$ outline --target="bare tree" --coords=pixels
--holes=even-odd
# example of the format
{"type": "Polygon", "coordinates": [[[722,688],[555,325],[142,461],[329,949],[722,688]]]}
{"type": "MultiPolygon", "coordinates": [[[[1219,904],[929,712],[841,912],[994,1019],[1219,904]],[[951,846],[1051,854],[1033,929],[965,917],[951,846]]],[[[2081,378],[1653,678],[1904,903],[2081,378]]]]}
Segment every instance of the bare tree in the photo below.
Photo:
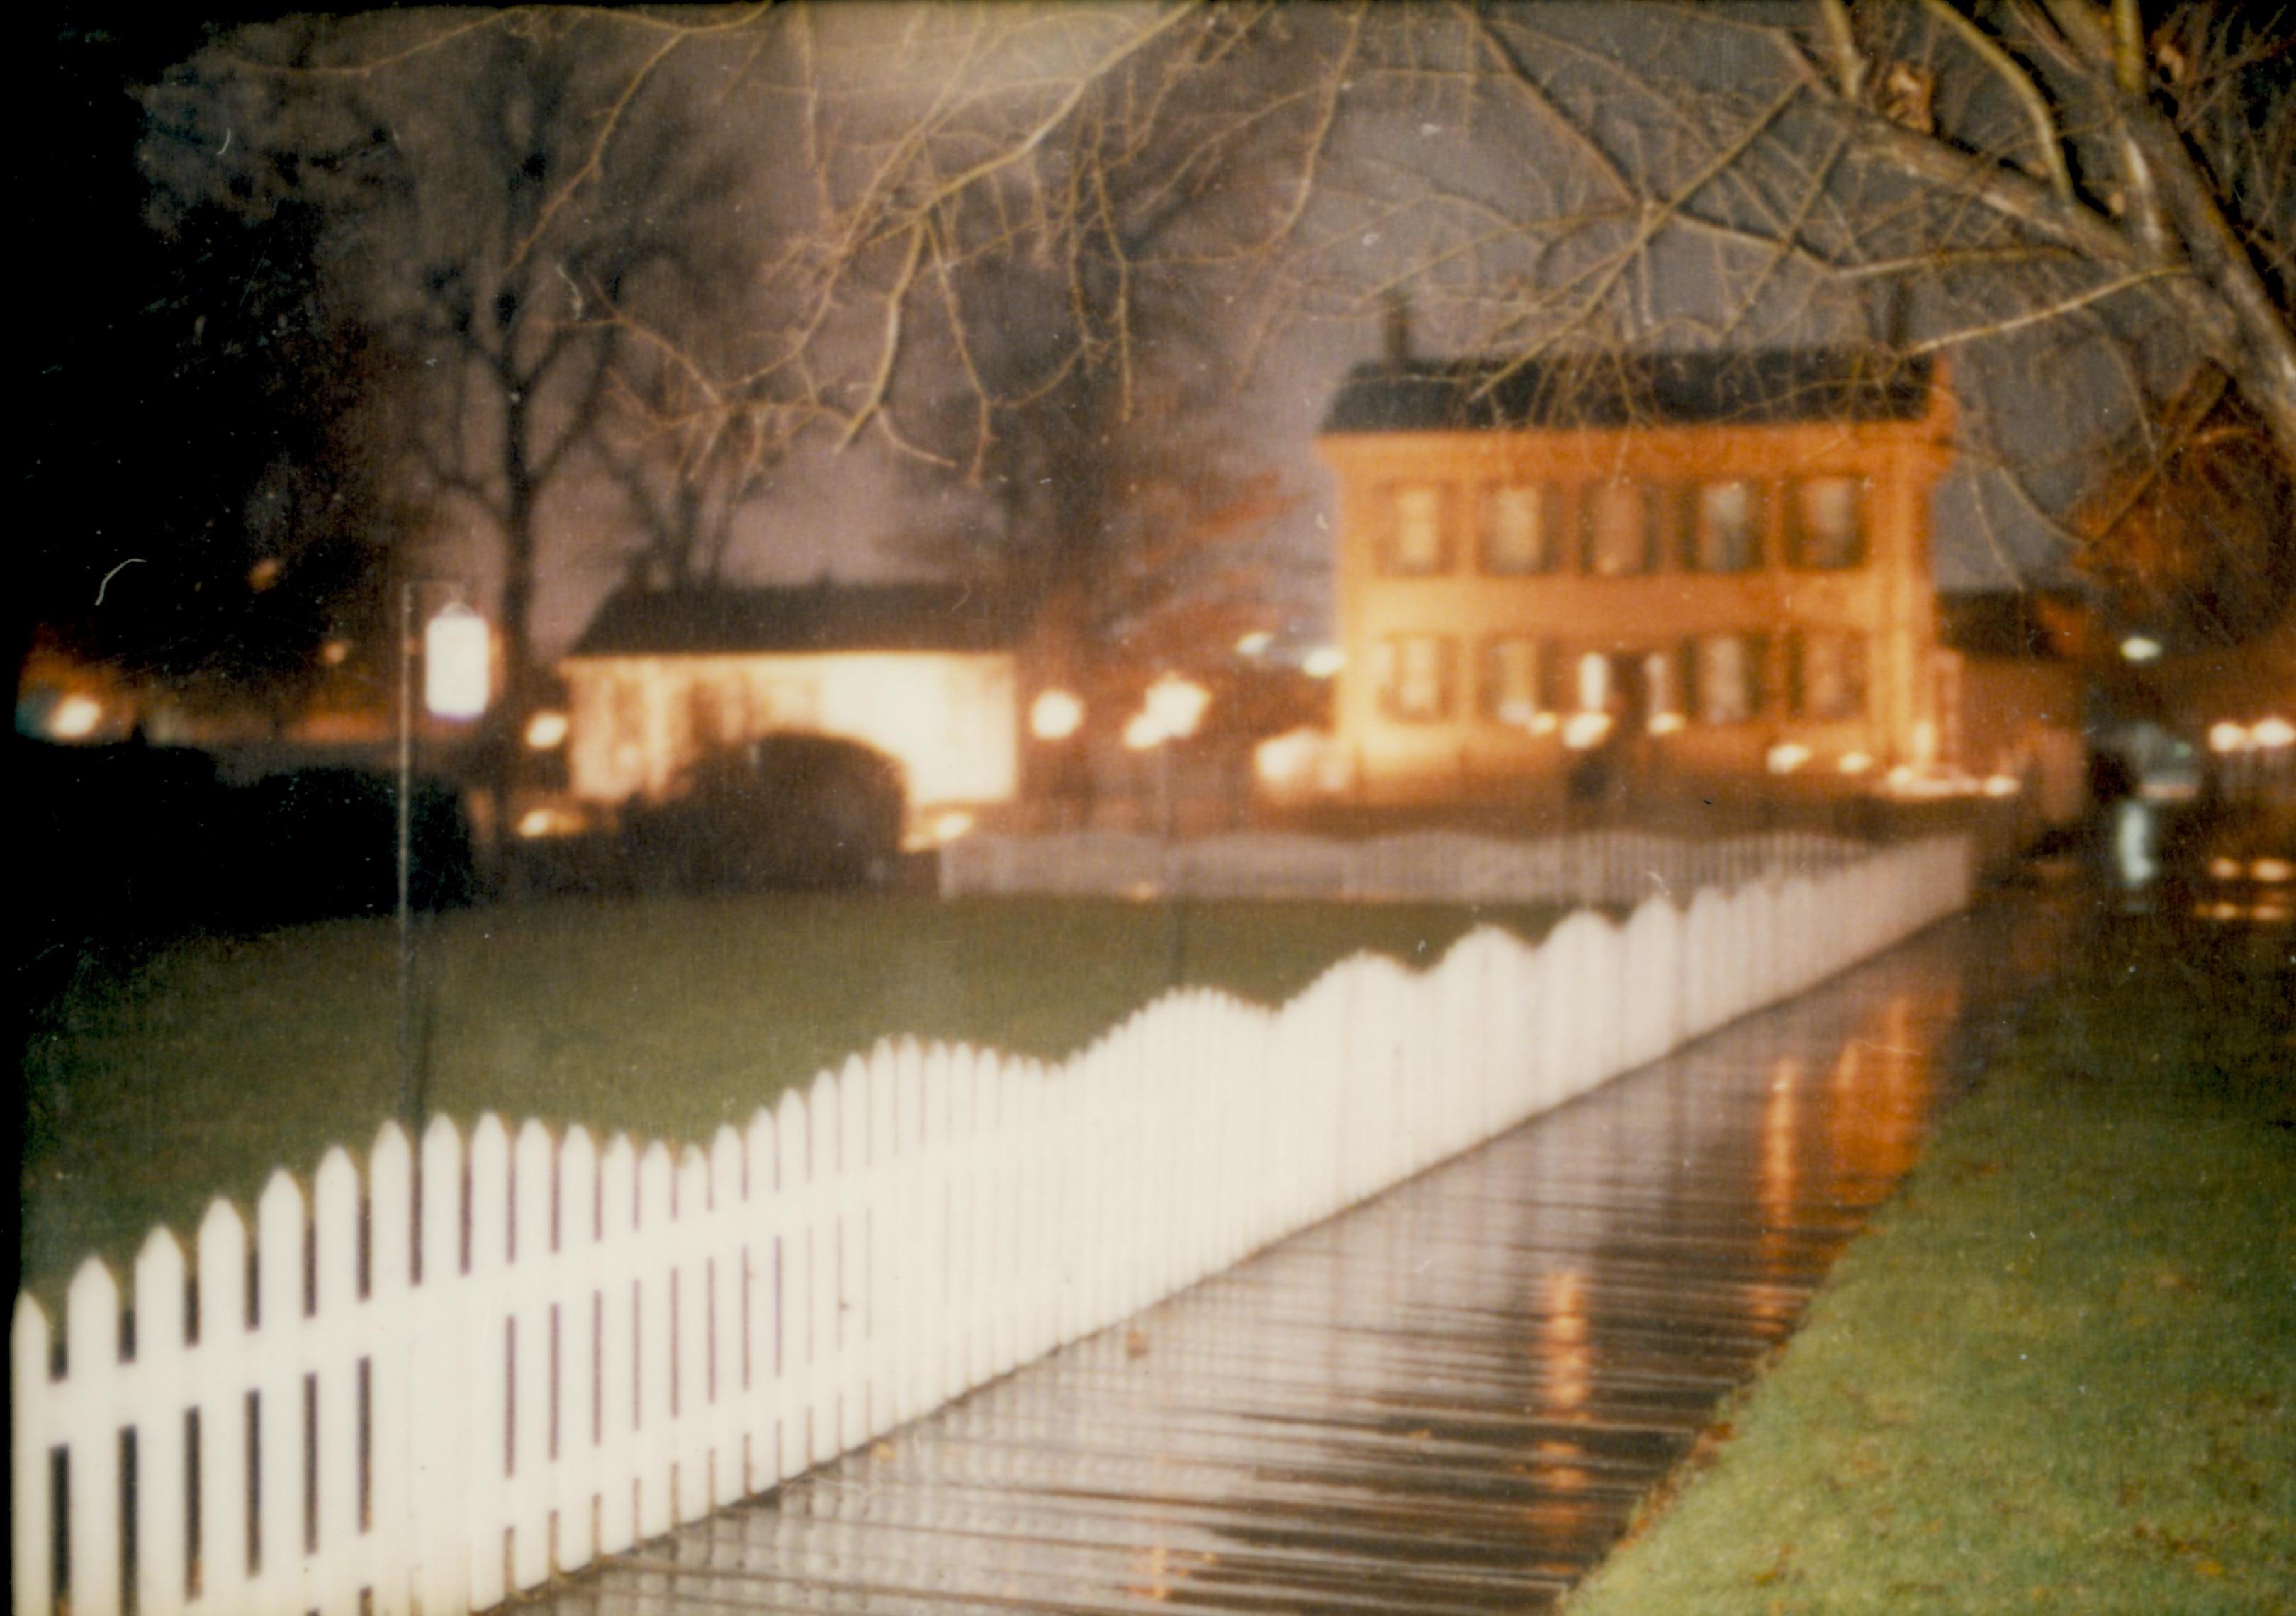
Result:
{"type": "MultiPolygon", "coordinates": [[[[230,197],[251,212],[292,203],[326,215],[332,234],[328,275],[399,354],[411,397],[402,416],[411,489],[429,503],[434,531],[472,530],[491,540],[498,559],[507,718],[515,725],[529,702],[536,587],[549,498],[607,439],[626,373],[658,371],[662,323],[639,327],[657,307],[719,315],[747,267],[731,206],[750,162],[739,143],[707,135],[694,101],[703,89],[679,54],[711,27],[658,25],[640,15],[515,12],[459,19],[301,21],[247,31],[209,49],[149,94],[153,117],[176,137],[148,151],[159,183],[183,194],[230,197]]],[[[655,451],[674,465],[675,445],[655,451]]]]}
{"type": "MultiPolygon", "coordinates": [[[[785,367],[835,350],[843,389],[810,388],[848,436],[875,427],[898,439],[902,375],[937,301],[955,330],[976,328],[961,292],[965,270],[1016,264],[1048,279],[1077,313],[1064,356],[1128,373],[1143,346],[1141,288],[1161,272],[1275,290],[1290,310],[1363,318],[1387,290],[1408,287],[1433,324],[1463,345],[1528,362],[1566,358],[1596,369],[1622,347],[1862,338],[1899,351],[1952,351],[1961,361],[1970,454],[1996,473],[1980,504],[2082,543],[2068,517],[2122,428],[2154,419],[2205,361],[2247,402],[2284,463],[2296,463],[2296,335],[2291,326],[2291,224],[2296,210],[2296,104],[2289,22],[2221,4],[2147,9],[2134,0],[1922,0],[1922,4],[1657,7],[1443,4],[1299,11],[1243,7],[919,12],[892,82],[850,103],[825,86],[860,83],[816,65],[800,92],[819,212],[782,265],[811,288],[815,336],[850,316],[836,344],[793,342],[785,367]],[[2038,357],[2108,395],[2084,430],[2023,434],[2038,357]],[[1224,168],[1250,175],[1173,242],[1136,252],[1129,232],[1163,200],[1224,168]]],[[[984,439],[1014,396],[960,346],[984,439]]]]}

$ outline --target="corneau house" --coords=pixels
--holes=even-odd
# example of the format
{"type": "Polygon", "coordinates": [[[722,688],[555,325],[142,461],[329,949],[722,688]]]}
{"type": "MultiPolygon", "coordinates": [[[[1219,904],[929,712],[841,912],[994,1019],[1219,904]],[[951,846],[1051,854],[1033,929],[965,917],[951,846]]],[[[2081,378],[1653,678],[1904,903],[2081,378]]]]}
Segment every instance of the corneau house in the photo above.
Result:
{"type": "Polygon", "coordinates": [[[900,765],[911,809],[1008,802],[1017,790],[1018,704],[1013,619],[996,599],[976,588],[935,584],[834,584],[626,591],[610,597],[560,666],[570,697],[569,778],[573,795],[594,805],[662,797],[674,790],[682,772],[701,757],[772,733],[800,731],[845,738],[874,749],[900,765]]]}
{"type": "Polygon", "coordinates": [[[1329,410],[1319,448],[1341,482],[1338,593],[1342,651],[1334,739],[1360,795],[1392,802],[1587,782],[1667,791],[1730,777],[1859,786],[1940,762],[1938,636],[1930,549],[1930,492],[1949,463],[1953,406],[1940,366],[1931,359],[1843,349],[1560,357],[1516,365],[1414,361],[1393,328],[1387,358],[1353,372],[1329,410]]]}

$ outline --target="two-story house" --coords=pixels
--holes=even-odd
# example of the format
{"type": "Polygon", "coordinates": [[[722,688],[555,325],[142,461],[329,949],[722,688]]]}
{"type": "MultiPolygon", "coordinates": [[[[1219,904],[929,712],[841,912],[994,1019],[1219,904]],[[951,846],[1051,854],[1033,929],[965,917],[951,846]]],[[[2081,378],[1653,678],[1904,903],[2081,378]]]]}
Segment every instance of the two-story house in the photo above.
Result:
{"type": "Polygon", "coordinates": [[[1392,343],[1389,357],[1352,373],[1328,414],[1319,448],[1341,482],[1336,588],[1345,664],[1336,694],[1335,740],[1363,797],[1391,802],[1562,783],[1578,759],[1595,756],[1630,775],[1687,784],[1711,776],[1860,780],[1935,760],[1935,612],[1929,539],[1931,490],[1949,463],[1951,396],[1934,361],[1849,349],[1605,357],[1512,365],[1414,362],[1392,343]]]}

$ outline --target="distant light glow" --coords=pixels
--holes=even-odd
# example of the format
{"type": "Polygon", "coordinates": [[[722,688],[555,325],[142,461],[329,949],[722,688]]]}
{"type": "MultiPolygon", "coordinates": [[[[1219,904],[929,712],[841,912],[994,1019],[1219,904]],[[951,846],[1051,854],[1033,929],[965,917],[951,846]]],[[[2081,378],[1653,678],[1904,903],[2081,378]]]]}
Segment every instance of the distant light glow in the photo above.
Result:
{"type": "Polygon", "coordinates": [[[2217,881],[2237,881],[2243,876],[2243,869],[2239,860],[2229,857],[2218,857],[2210,859],[2208,867],[2209,876],[2217,881]]]}
{"type": "Polygon", "coordinates": [[[2157,875],[2160,868],[2152,857],[2153,814],[2142,801],[2126,799],[2117,805],[2113,845],[2116,864],[2123,887],[2132,889],[2144,886],[2157,875]]]}
{"type": "Polygon", "coordinates": [[[1861,751],[1852,751],[1842,755],[1838,762],[1839,772],[1847,775],[1861,775],[1871,769],[1874,761],[1870,754],[1861,751]]]}
{"type": "Polygon", "coordinates": [[[2228,754],[2247,750],[2251,742],[2250,732],[2243,726],[2232,721],[2219,721],[2210,726],[2207,733],[2208,743],[2211,751],[2219,754],[2228,754]]]}
{"type": "Polygon", "coordinates": [[[527,726],[524,738],[528,748],[539,751],[550,751],[562,744],[570,733],[570,718],[563,710],[544,710],[534,713],[527,726]]]}
{"type": "Polygon", "coordinates": [[[1082,726],[1086,712],[1083,701],[1070,691],[1048,688],[1038,694],[1031,705],[1029,714],[1029,732],[1038,740],[1051,742],[1064,740],[1075,734],[1082,726]]]}
{"type": "Polygon", "coordinates": [[[320,659],[323,664],[329,667],[340,666],[348,659],[351,647],[350,641],[340,638],[330,638],[323,643],[320,652],[320,659]]]}
{"type": "Polygon", "coordinates": [[[1334,677],[1346,665],[1345,652],[1337,646],[1318,646],[1308,653],[1302,663],[1303,671],[1313,678],[1324,679],[1334,677]]]}
{"type": "Polygon", "coordinates": [[[1560,726],[1561,720],[1558,714],[1552,711],[1539,711],[1533,715],[1529,726],[1532,734],[1542,735],[1554,734],[1560,726]]]}
{"type": "Polygon", "coordinates": [[[1783,742],[1770,748],[1766,756],[1766,766],[1770,773],[1781,775],[1792,774],[1809,759],[1811,753],[1807,746],[1798,742],[1783,742]]]}
{"type": "Polygon", "coordinates": [[[251,591],[260,593],[274,586],[279,578],[282,570],[282,562],[276,557],[266,557],[258,561],[248,573],[248,583],[251,591]]]}
{"type": "Polygon", "coordinates": [[[576,834],[585,827],[581,814],[565,808],[543,806],[531,808],[520,818],[517,827],[518,833],[522,839],[534,840],[576,834]]]}
{"type": "Polygon", "coordinates": [[[1600,712],[1581,712],[1571,715],[1562,726],[1563,744],[1572,750],[1587,750],[1601,742],[1612,728],[1612,720],[1607,714],[1600,712]]]}
{"type": "Polygon", "coordinates": [[[974,828],[976,822],[974,816],[969,812],[953,809],[943,812],[935,816],[930,825],[934,841],[944,844],[955,841],[968,833],[974,828]]]}
{"type": "Polygon", "coordinates": [[[2021,783],[2016,776],[2005,774],[1994,774],[1986,777],[1981,784],[1984,794],[1989,797],[2004,798],[2018,794],[2021,789],[2021,783]]]}
{"type": "Polygon", "coordinates": [[[1238,654],[1248,657],[1258,657],[1266,653],[1275,642],[1272,631],[1259,629],[1244,633],[1235,643],[1234,649],[1238,654]]]}
{"type": "Polygon", "coordinates": [[[1916,771],[1910,764],[1900,764],[1890,767],[1885,777],[1886,784],[1895,790],[1902,790],[1909,787],[1915,783],[1916,771]]]}
{"type": "Polygon", "coordinates": [[[2260,750],[2280,750],[2296,742],[2296,726],[2284,718],[2276,715],[2265,718],[2254,725],[2250,731],[2250,743],[2260,750]]]}
{"type": "Polygon", "coordinates": [[[50,734],[59,739],[72,740],[83,739],[94,733],[103,718],[103,707],[94,698],[79,693],[64,697],[53,710],[49,725],[50,734]]]}
{"type": "Polygon", "coordinates": [[[2159,642],[2148,636],[2139,635],[2129,636],[2122,641],[2120,649],[2121,656],[2132,662],[2142,663],[2159,659],[2163,648],[2159,642]]]}
{"type": "Polygon", "coordinates": [[[2267,857],[2255,859],[2250,866],[2250,874],[2256,882],[2269,884],[2282,884],[2296,878],[2296,865],[2282,858],[2267,857]]]}
{"type": "Polygon", "coordinates": [[[1678,712],[1669,711],[1653,714],[1648,721],[1648,730],[1654,734],[1663,734],[1677,733],[1685,727],[1685,720],[1684,715],[1678,712]]]}
{"type": "Polygon", "coordinates": [[[2268,901],[2256,905],[2252,911],[2252,919],[2264,923],[2282,923],[2290,920],[2292,912],[2290,906],[2277,901],[2268,901]]]}
{"type": "Polygon", "coordinates": [[[1210,704],[1212,693],[1201,684],[1169,673],[1158,678],[1146,691],[1142,716],[1150,718],[1159,730],[1158,739],[1184,739],[1194,734],[1210,704]]]}
{"type": "Polygon", "coordinates": [[[1147,751],[1160,744],[1166,738],[1153,714],[1143,711],[1131,716],[1122,732],[1122,742],[1126,748],[1136,751],[1147,751]]]}
{"type": "Polygon", "coordinates": [[[438,717],[459,719],[475,718],[485,711],[490,694],[490,641],[486,620],[474,610],[458,603],[444,608],[426,624],[424,637],[424,703],[427,711],[438,717]]]}

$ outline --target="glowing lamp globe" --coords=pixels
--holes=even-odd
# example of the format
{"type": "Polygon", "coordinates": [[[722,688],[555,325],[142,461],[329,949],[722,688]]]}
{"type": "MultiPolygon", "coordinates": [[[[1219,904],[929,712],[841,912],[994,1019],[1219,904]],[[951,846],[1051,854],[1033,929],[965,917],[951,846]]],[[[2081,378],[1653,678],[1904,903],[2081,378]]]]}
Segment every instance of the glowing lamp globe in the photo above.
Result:
{"type": "Polygon", "coordinates": [[[488,626],[478,611],[458,603],[446,607],[427,623],[424,635],[424,705],[433,716],[453,719],[472,719],[483,714],[489,699],[491,647],[488,626]]]}

